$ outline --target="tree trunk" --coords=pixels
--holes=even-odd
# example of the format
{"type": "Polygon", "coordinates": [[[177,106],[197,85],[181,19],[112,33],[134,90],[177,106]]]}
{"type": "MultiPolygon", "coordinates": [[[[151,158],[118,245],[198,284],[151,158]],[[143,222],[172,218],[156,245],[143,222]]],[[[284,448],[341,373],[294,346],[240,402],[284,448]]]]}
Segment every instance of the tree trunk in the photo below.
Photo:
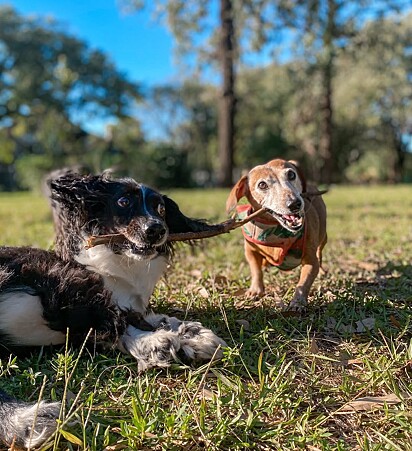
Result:
{"type": "Polygon", "coordinates": [[[325,58],[321,65],[322,69],[322,84],[323,90],[320,104],[321,112],[320,116],[321,122],[320,129],[319,152],[322,163],[320,171],[320,182],[328,184],[335,181],[335,177],[337,173],[337,166],[336,155],[334,155],[333,144],[333,87],[332,83],[333,79],[335,53],[333,40],[335,31],[336,0],[328,0],[328,7],[327,26],[325,30],[323,42],[325,51],[325,58]]]}
{"type": "Polygon", "coordinates": [[[232,177],[234,158],[234,137],[235,133],[234,124],[236,99],[234,85],[235,87],[234,53],[235,42],[232,0],[220,0],[220,19],[221,23],[220,27],[219,59],[222,72],[222,88],[219,103],[218,134],[218,144],[219,166],[217,176],[218,185],[224,187],[232,186],[232,177]]]}
{"type": "Polygon", "coordinates": [[[389,119],[390,120],[384,121],[389,128],[392,138],[394,154],[392,169],[392,173],[389,179],[389,182],[394,183],[401,183],[403,180],[405,165],[406,147],[402,140],[402,134],[398,130],[393,121],[389,119]]]}
{"type": "Polygon", "coordinates": [[[333,143],[332,139],[333,129],[333,113],[332,98],[333,94],[332,87],[332,79],[331,68],[328,64],[323,73],[323,90],[320,107],[321,109],[321,119],[319,145],[319,153],[322,161],[322,165],[320,171],[320,182],[323,183],[329,184],[334,181],[336,162],[333,150],[333,143]]]}

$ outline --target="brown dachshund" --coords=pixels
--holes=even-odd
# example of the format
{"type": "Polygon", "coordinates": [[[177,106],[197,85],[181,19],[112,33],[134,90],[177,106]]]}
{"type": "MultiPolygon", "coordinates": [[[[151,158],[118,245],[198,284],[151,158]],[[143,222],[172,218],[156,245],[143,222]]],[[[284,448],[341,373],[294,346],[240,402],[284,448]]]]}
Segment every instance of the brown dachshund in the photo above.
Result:
{"type": "Polygon", "coordinates": [[[326,207],[318,190],[314,188],[310,193],[306,191],[306,181],[296,163],[279,159],[275,159],[266,164],[257,166],[239,180],[233,188],[227,200],[226,209],[229,214],[235,209],[239,218],[263,207],[267,209],[266,213],[242,227],[245,241],[245,255],[250,267],[251,275],[251,285],[246,294],[249,297],[261,297],[264,293],[264,288],[262,268],[268,265],[276,266],[282,270],[290,270],[302,264],[299,281],[289,308],[300,309],[306,305],[309,292],[322,264],[322,250],[327,241],[326,224],[326,207]],[[249,200],[249,205],[236,205],[243,196],[249,200]]]}

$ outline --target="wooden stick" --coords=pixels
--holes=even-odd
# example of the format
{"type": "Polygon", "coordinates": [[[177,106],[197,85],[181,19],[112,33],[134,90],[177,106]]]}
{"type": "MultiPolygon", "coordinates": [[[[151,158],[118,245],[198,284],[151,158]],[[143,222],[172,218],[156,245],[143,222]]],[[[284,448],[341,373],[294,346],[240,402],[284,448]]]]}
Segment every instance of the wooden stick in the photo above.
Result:
{"type": "MultiPolygon", "coordinates": [[[[190,241],[207,238],[219,235],[224,233],[228,233],[233,230],[242,226],[256,217],[261,215],[269,209],[261,208],[240,221],[236,221],[232,219],[216,225],[218,227],[214,230],[208,230],[204,231],[169,234],[167,241],[171,242],[182,241],[190,241]]],[[[85,248],[88,249],[101,244],[112,243],[123,243],[127,238],[122,234],[110,234],[106,235],[90,236],[85,244],[85,248]]]]}
{"type": "Polygon", "coordinates": [[[200,239],[207,238],[219,235],[224,233],[228,233],[233,230],[242,226],[256,217],[261,215],[268,210],[265,208],[261,208],[240,221],[236,221],[232,219],[219,224],[222,228],[218,230],[211,230],[196,232],[176,233],[168,235],[168,241],[172,242],[179,241],[187,241],[200,239]]]}
{"type": "Polygon", "coordinates": [[[126,237],[122,234],[109,234],[107,235],[90,236],[86,241],[85,248],[88,249],[94,247],[101,244],[114,243],[121,243],[125,241],[126,237]]]}

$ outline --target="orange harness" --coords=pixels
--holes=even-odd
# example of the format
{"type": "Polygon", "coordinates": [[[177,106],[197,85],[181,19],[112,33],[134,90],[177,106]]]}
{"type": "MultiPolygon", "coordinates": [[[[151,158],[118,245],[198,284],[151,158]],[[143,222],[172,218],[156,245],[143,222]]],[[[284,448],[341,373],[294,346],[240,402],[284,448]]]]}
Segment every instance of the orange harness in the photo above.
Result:
{"type": "MultiPolygon", "coordinates": [[[[270,263],[282,270],[290,270],[295,268],[301,264],[306,235],[306,224],[296,233],[291,232],[285,228],[277,221],[268,221],[260,217],[259,220],[251,221],[242,226],[242,231],[245,239],[252,243],[265,246],[280,248],[282,250],[277,262],[270,263]]],[[[238,219],[243,219],[252,212],[252,206],[247,204],[245,205],[237,205],[236,210],[238,219]]]]}

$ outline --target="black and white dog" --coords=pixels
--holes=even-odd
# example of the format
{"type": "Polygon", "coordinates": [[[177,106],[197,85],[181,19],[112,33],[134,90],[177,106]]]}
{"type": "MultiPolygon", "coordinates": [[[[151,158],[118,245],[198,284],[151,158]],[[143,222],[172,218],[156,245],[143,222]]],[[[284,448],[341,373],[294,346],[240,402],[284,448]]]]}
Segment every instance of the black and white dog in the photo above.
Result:
{"type": "MultiPolygon", "coordinates": [[[[56,243],[55,252],[29,248],[0,247],[0,345],[5,350],[15,352],[23,348],[64,344],[67,337],[72,344],[82,344],[87,337],[95,342],[114,347],[135,357],[140,372],[152,367],[165,367],[178,358],[194,361],[221,357],[225,342],[198,322],[187,322],[148,311],[149,299],[158,280],[164,273],[174,250],[167,239],[169,233],[195,232],[220,228],[185,216],[173,200],[131,179],[114,179],[104,176],[85,176],[67,174],[49,183],[56,230],[56,243]],[[86,248],[85,244],[92,235],[122,234],[126,239],[86,248]]],[[[36,447],[54,432],[60,407],[59,403],[24,404],[0,393],[0,439],[8,444],[14,442],[16,446],[36,447]]]]}

